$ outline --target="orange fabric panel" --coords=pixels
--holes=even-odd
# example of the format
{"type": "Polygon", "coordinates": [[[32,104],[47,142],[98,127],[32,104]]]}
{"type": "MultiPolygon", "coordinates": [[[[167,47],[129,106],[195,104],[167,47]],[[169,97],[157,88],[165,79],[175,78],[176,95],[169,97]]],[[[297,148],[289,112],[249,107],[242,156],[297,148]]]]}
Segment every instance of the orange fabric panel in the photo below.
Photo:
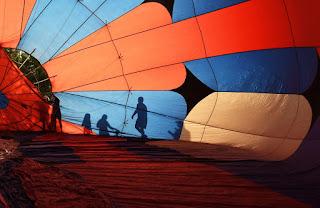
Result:
{"type": "Polygon", "coordinates": [[[20,39],[20,35],[22,35],[25,27],[27,23],[29,17],[31,13],[36,0],[1,0],[0,5],[0,12],[1,10],[0,18],[0,22],[4,24],[0,26],[0,46],[8,48],[16,48],[18,44],[20,39]]]}
{"type": "Polygon", "coordinates": [[[135,9],[131,12],[129,12],[118,19],[112,22],[108,25],[113,39],[115,39],[138,33],[142,31],[148,30],[152,28],[158,27],[172,23],[171,17],[166,8],[161,5],[161,4],[153,2],[148,2],[150,3],[145,3],[135,9]]]}
{"type": "MultiPolygon", "coordinates": [[[[99,44],[105,44],[111,40],[108,30],[105,26],[91,35],[85,38],[54,58],[50,60],[55,60],[65,56],[67,55],[71,56],[75,56],[72,58],[75,59],[79,56],[82,55],[82,50],[87,50],[87,48],[94,47],[94,48],[98,46],[99,48],[99,44]]],[[[102,50],[98,49],[95,49],[98,51],[92,52],[94,51],[90,52],[94,55],[91,56],[98,55],[100,54],[102,50]]],[[[51,70],[50,66],[48,69],[51,70]]]]}
{"type": "MultiPolygon", "coordinates": [[[[84,127],[62,120],[62,128],[64,133],[73,134],[83,134],[96,135],[96,133],[95,133],[90,130],[84,128],[84,127]]],[[[60,126],[58,125],[57,124],[57,129],[58,127],[60,131],[60,126]]]]}
{"type": "Polygon", "coordinates": [[[119,76],[117,77],[107,78],[96,82],[90,83],[86,83],[82,85],[77,85],[77,87],[65,88],[64,90],[65,92],[78,91],[102,91],[103,89],[110,90],[128,90],[128,87],[125,80],[123,76],[119,76]]]}
{"type": "MultiPolygon", "coordinates": [[[[186,77],[186,73],[185,66],[181,63],[179,64],[171,65],[169,66],[156,68],[151,70],[147,70],[142,72],[128,74],[125,76],[129,84],[129,89],[134,90],[157,90],[166,86],[170,86],[174,89],[179,87],[184,81],[186,77]]],[[[108,78],[97,82],[81,85],[77,87],[68,89],[65,91],[99,91],[102,89],[110,90],[114,91],[119,90],[128,90],[128,86],[127,83],[122,75],[121,76],[108,78]]],[[[53,77],[52,81],[58,85],[53,77]]],[[[56,80],[60,81],[61,79],[56,80]]]]}
{"type": "Polygon", "coordinates": [[[320,29],[319,25],[320,13],[320,0],[285,0],[285,2],[290,20],[294,36],[295,42],[297,47],[309,47],[320,46],[320,29]]]}
{"type": "Polygon", "coordinates": [[[173,89],[180,87],[184,82],[186,77],[186,72],[185,67],[183,63],[179,63],[179,64],[170,65],[170,66],[161,67],[141,72],[126,75],[126,77],[130,85],[131,90],[157,90],[163,88],[165,87],[163,86],[169,86],[173,89]]]}
{"type": "Polygon", "coordinates": [[[200,32],[195,18],[173,24],[153,30],[152,30],[115,41],[116,46],[123,57],[123,63],[126,73],[129,73],[143,69],[148,69],[161,66],[202,58],[205,56],[203,44],[200,32]]]}
{"type": "Polygon", "coordinates": [[[61,57],[74,52],[90,47],[105,43],[111,41],[110,32],[113,39],[121,38],[130,35],[154,28],[169,24],[171,23],[171,17],[166,8],[159,4],[154,2],[150,2],[141,5],[133,10],[125,14],[119,18],[108,24],[108,29],[104,27],[79,42],[62,53],[55,57],[61,57]]]}
{"type": "Polygon", "coordinates": [[[278,48],[289,47],[293,47],[293,42],[289,22],[283,2],[278,0],[253,0],[238,5],[203,15],[198,17],[199,22],[204,39],[208,57],[214,56],[254,50],[278,48]]]}
{"type": "MultiPolygon", "coordinates": [[[[136,33],[140,31],[162,26],[171,23],[171,17],[167,10],[161,5],[157,3],[148,3],[140,6],[111,23],[108,27],[103,28],[76,44],[57,57],[46,63],[44,67],[47,71],[51,80],[54,92],[63,91],[79,91],[102,90],[128,90],[130,88],[137,90],[170,90],[179,87],[184,81],[186,74],[184,66],[179,64],[175,64],[171,66],[158,68],[164,65],[153,60],[148,62],[147,57],[137,51],[133,51],[134,57],[125,57],[119,47],[114,45],[109,34],[109,30],[113,39],[136,33]],[[126,77],[129,84],[129,88],[123,76],[123,73],[128,74],[126,77]],[[158,79],[152,81],[147,77],[155,77],[158,79]],[[127,62],[134,61],[134,66],[127,62]],[[119,60],[118,51],[120,56],[119,60]]],[[[165,52],[157,51],[155,54],[152,50],[153,56],[164,55],[173,50],[169,47],[164,48],[165,52]]],[[[123,47],[144,48],[144,44],[131,43],[123,47]]],[[[164,32],[156,35],[156,37],[161,36],[164,32]]],[[[168,57],[172,56],[173,52],[170,53],[168,57]]],[[[174,56],[171,60],[175,60],[174,56]]],[[[200,37],[200,32],[197,36],[200,37]]],[[[189,45],[193,44],[190,41],[189,45]]]]}
{"type": "MultiPolygon", "coordinates": [[[[76,87],[81,87],[82,90],[88,90],[92,88],[93,84],[87,85],[85,84],[98,82],[102,80],[108,80],[111,78],[116,78],[121,77],[123,80],[122,73],[122,69],[120,60],[112,42],[108,42],[110,43],[100,45],[92,48],[89,48],[80,52],[69,55],[47,62],[44,67],[49,75],[49,77],[56,76],[50,79],[53,87],[52,92],[67,90],[76,87]],[[87,86],[88,88],[82,86],[87,86]]],[[[122,85],[118,78],[118,83],[114,81],[115,87],[119,86],[120,88],[122,85]]],[[[92,90],[102,90],[109,86],[106,86],[101,89],[97,87],[92,90]]],[[[78,92],[79,88],[74,89],[78,92]]],[[[126,86],[126,90],[128,89],[126,86]]]]}
{"type": "MultiPolygon", "coordinates": [[[[197,59],[204,58],[206,55],[204,48],[207,50],[207,56],[213,56],[255,50],[288,47],[293,47],[293,41],[289,23],[285,7],[282,1],[275,0],[253,0],[236,6],[216,11],[197,17],[201,29],[201,33],[196,18],[187,19],[183,21],[114,40],[114,46],[112,42],[101,44],[100,32],[98,31],[65,52],[63,57],[55,59],[44,65],[50,76],[58,75],[53,81],[53,91],[61,91],[72,88],[72,87],[109,79],[121,75],[123,70],[125,74],[129,74],[197,59]],[[85,50],[67,55],[75,49],[88,47],[88,39],[93,40],[96,34],[98,42],[92,42],[90,46],[97,45],[85,50]],[[93,77],[92,73],[89,69],[94,68],[97,76],[93,77]],[[119,53],[121,57],[121,62],[115,60],[119,53]],[[109,65],[113,61],[118,63],[109,65]],[[66,63],[71,66],[65,67],[66,63]],[[106,70],[106,74],[101,72],[106,70]],[[103,67],[108,66],[107,70],[103,67]],[[203,40],[205,43],[205,47],[203,45],[203,40]],[[88,76],[84,75],[88,72],[88,76]],[[71,64],[71,61],[76,62],[71,64]]],[[[114,22],[110,30],[115,31],[127,28],[127,22],[126,17],[132,17],[128,13],[114,22]]],[[[115,85],[112,89],[103,86],[103,82],[99,85],[92,85],[88,88],[84,87],[80,90],[112,90],[116,89],[123,90],[123,87],[115,85]]],[[[129,86],[137,90],[148,90],[150,86],[138,81],[134,82],[130,79],[129,86]]],[[[162,83],[170,83],[153,90],[169,90],[175,88],[178,84],[178,82],[167,81],[162,83]]],[[[148,17],[142,15],[135,17],[133,14],[132,21],[137,22],[148,22],[148,17]]],[[[149,4],[148,8],[153,12],[159,9],[157,4],[149,4]],[[154,11],[149,8],[155,8],[154,11]]],[[[141,11],[139,7],[131,12],[136,15],[141,11]]],[[[145,77],[143,73],[138,73],[136,77],[140,76],[145,77]]],[[[106,28],[102,28],[104,34],[108,32],[106,28]]],[[[185,76],[184,73],[175,76],[185,76]]],[[[120,33],[119,36],[124,35],[124,33],[120,33]]],[[[126,30],[129,35],[130,31],[126,30]]],[[[109,40],[110,36],[105,39],[109,40]]]]}

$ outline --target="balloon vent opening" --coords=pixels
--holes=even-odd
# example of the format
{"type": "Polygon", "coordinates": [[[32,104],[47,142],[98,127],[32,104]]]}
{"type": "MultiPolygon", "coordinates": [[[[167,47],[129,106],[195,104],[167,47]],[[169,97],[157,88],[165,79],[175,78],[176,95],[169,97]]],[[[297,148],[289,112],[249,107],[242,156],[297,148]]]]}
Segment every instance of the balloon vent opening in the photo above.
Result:
{"type": "Polygon", "coordinates": [[[17,66],[24,75],[34,86],[40,93],[43,97],[48,97],[51,99],[53,98],[52,91],[51,83],[46,71],[45,70],[42,66],[39,61],[30,54],[18,49],[12,49],[6,48],[5,50],[8,55],[17,66]]]}
{"type": "Polygon", "coordinates": [[[0,91],[0,109],[3,109],[7,107],[9,103],[9,101],[5,95],[0,91]]]}

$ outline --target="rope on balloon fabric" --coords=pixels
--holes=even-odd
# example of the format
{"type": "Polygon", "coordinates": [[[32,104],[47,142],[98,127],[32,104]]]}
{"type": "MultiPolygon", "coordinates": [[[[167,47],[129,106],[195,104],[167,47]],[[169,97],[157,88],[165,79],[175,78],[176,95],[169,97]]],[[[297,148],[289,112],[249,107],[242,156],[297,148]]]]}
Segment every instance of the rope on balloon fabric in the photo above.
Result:
{"type": "Polygon", "coordinates": [[[195,17],[195,19],[197,23],[202,40],[205,53],[205,57],[210,67],[214,77],[216,83],[217,89],[217,97],[215,101],[214,106],[206,123],[203,130],[200,141],[201,143],[204,136],[206,128],[207,127],[210,120],[212,116],[215,109],[216,104],[219,97],[219,95],[218,90],[219,92],[218,84],[215,73],[214,72],[213,68],[209,60],[208,59],[207,51],[204,39],[200,26],[197,16],[195,8],[195,5],[194,0],[192,0],[194,13],[195,17]]]}
{"type": "MultiPolygon", "coordinates": [[[[20,74],[16,71],[15,66],[14,68],[12,61],[11,63],[10,61],[11,65],[10,69],[14,71],[18,74],[18,76],[13,79],[8,85],[1,89],[0,90],[4,90],[5,89],[13,84],[14,84],[20,80],[27,76],[27,75],[21,74],[23,75],[19,75],[20,74]]],[[[22,68],[22,67],[31,56],[33,52],[37,49],[34,49],[30,55],[28,57],[22,64],[19,68],[19,69],[22,68]]],[[[32,72],[36,70],[40,68],[40,66],[38,67],[33,70],[32,71],[32,72]]],[[[29,75],[31,72],[29,73],[27,74],[29,75]]],[[[10,59],[11,61],[11,58],[10,59]]]]}
{"type": "Polygon", "coordinates": [[[3,113],[0,109],[0,118],[2,119],[2,123],[5,127],[6,126],[8,127],[5,129],[9,129],[9,128],[8,124],[7,124],[5,119],[3,115],[4,111],[3,113]]]}
{"type": "MultiPolygon", "coordinates": [[[[293,31],[292,26],[287,8],[285,1],[284,0],[282,1],[285,8],[286,16],[287,14],[288,22],[289,24],[292,37],[294,48],[297,64],[297,68],[299,76],[301,74],[301,70],[300,65],[298,53],[296,49],[296,45],[293,31]]],[[[286,135],[282,140],[282,142],[271,152],[262,156],[263,157],[270,155],[277,151],[282,145],[285,140],[288,139],[289,139],[288,136],[297,118],[299,109],[300,107],[300,97],[298,97],[298,100],[296,112],[294,118],[286,135]]],[[[301,91],[301,85],[300,76],[298,80],[299,90],[299,94],[301,91]]]]}
{"type": "MultiPolygon", "coordinates": [[[[104,100],[99,99],[86,96],[82,95],[74,94],[70,92],[61,92],[63,93],[71,95],[85,98],[107,103],[124,107],[126,105],[115,102],[104,100]]],[[[253,134],[236,130],[225,128],[217,126],[212,125],[208,125],[206,126],[216,128],[218,129],[230,131],[244,134],[251,135],[260,136],[264,136],[266,135],[258,134],[253,134]]],[[[183,119],[167,115],[159,113],[152,111],[146,111],[149,113],[173,119],[183,121],[183,119]]],[[[184,121],[188,121],[187,122],[199,125],[205,125],[205,124],[194,121],[191,121],[184,119],[184,121]]],[[[133,109],[137,108],[129,105],[126,107],[133,109]]],[[[300,140],[298,139],[292,138],[288,138],[286,139],[295,140],[300,140]]],[[[274,137],[272,138],[277,138],[282,139],[282,137],[274,137]]]]}
{"type": "Polygon", "coordinates": [[[48,47],[46,48],[42,54],[38,59],[40,60],[42,57],[47,51],[51,46],[58,36],[63,28],[64,28],[65,25],[69,19],[77,4],[77,2],[72,9],[70,13],[66,19],[58,32],[52,40],[48,47]]]}
{"type": "Polygon", "coordinates": [[[47,8],[53,0],[50,0],[50,1],[39,14],[35,19],[30,25],[26,31],[24,33],[20,39],[20,42],[23,38],[24,37],[25,37],[28,32],[33,25],[36,21],[47,8]]]}
{"type": "MultiPolygon", "coordinates": [[[[76,29],[71,35],[58,49],[51,57],[49,60],[51,60],[60,50],[73,36],[90,18],[94,15],[95,15],[95,12],[108,0],[104,0],[96,9],[94,12],[91,12],[91,15],[76,29]]],[[[80,1],[77,2],[81,3],[83,5],[80,1]]]]}
{"type": "Polygon", "coordinates": [[[10,70],[10,68],[8,71],[9,66],[9,62],[6,67],[5,72],[1,81],[0,86],[1,87],[3,83],[3,82],[5,79],[5,78],[8,74],[10,70]]]}
{"type": "Polygon", "coordinates": [[[122,62],[123,60],[123,58],[116,46],[112,37],[112,35],[109,28],[111,26],[107,25],[107,21],[106,23],[106,27],[110,36],[112,43],[115,49],[119,59],[121,66],[122,71],[122,75],[125,80],[128,90],[128,94],[125,106],[125,115],[121,132],[123,132],[123,131],[126,126],[128,122],[127,115],[127,111],[128,103],[131,92],[131,87],[130,87],[124,71],[124,67],[122,62]]]}
{"type": "Polygon", "coordinates": [[[22,15],[21,20],[20,33],[20,40],[22,36],[23,24],[24,19],[25,5],[25,0],[24,0],[23,7],[22,15]]]}

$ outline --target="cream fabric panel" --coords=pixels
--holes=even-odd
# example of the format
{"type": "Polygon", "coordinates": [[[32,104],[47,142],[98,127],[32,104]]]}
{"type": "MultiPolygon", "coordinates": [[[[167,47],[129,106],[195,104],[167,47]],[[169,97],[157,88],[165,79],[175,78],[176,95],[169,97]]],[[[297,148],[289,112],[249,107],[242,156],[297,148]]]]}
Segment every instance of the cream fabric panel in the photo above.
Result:
{"type": "Polygon", "coordinates": [[[257,135],[276,137],[285,137],[288,133],[291,127],[295,117],[299,103],[299,95],[276,94],[254,93],[241,93],[219,92],[219,96],[213,115],[209,121],[208,125],[215,127],[219,127],[235,131],[257,135]]]}
{"type": "Polygon", "coordinates": [[[197,142],[201,142],[201,139],[205,129],[205,126],[210,118],[210,116],[214,109],[217,101],[218,95],[218,93],[212,93],[212,94],[208,96],[194,107],[190,113],[188,115],[184,122],[184,126],[180,137],[180,140],[190,141],[197,142]]]}
{"type": "Polygon", "coordinates": [[[310,128],[312,113],[311,108],[307,100],[301,95],[276,94],[256,93],[242,93],[221,92],[211,94],[202,100],[199,104],[194,107],[185,120],[183,129],[180,140],[206,143],[238,148],[244,150],[248,150],[249,155],[244,156],[247,159],[270,160],[282,160],[293,154],[299,146],[310,128]],[[203,126],[208,122],[204,132],[203,126]]]}

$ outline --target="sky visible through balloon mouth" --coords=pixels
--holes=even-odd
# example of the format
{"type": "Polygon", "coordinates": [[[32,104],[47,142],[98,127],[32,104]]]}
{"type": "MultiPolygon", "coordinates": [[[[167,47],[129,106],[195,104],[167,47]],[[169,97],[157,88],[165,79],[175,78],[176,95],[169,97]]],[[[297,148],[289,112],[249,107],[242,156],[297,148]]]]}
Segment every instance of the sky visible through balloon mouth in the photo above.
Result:
{"type": "Polygon", "coordinates": [[[9,103],[9,101],[4,94],[0,91],[0,109],[3,109],[7,107],[9,103]]]}
{"type": "MultiPolygon", "coordinates": [[[[21,50],[17,49],[10,49],[9,48],[5,49],[6,52],[17,66],[19,67],[21,72],[23,72],[24,76],[36,87],[43,97],[47,96],[51,99],[53,98],[52,91],[51,83],[49,78],[48,77],[47,73],[38,60],[31,55],[21,50]]],[[[0,110],[2,105],[3,104],[0,104],[0,110]]],[[[1,103],[3,99],[1,97],[1,103]]]]}

